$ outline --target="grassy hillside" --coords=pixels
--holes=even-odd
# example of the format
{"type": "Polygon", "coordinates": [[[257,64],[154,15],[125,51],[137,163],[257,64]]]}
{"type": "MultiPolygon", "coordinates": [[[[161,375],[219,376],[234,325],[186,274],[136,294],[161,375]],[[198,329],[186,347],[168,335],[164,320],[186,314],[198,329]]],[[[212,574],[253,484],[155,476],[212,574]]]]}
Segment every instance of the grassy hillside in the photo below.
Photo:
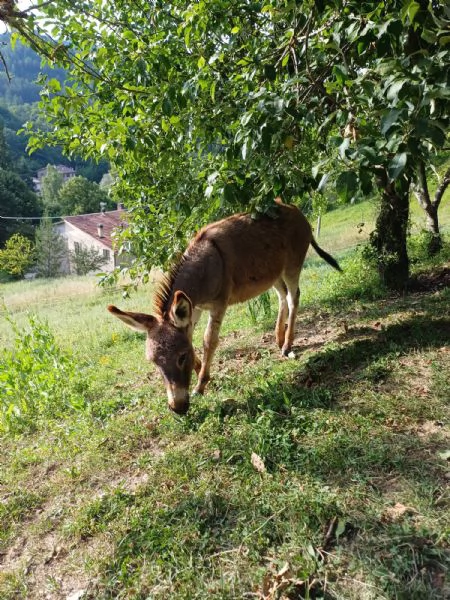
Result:
{"type": "MultiPolygon", "coordinates": [[[[235,306],[227,313],[207,395],[195,399],[187,418],[170,415],[159,374],[145,362],[143,339],[106,314],[108,302],[139,310],[148,309],[151,285],[124,302],[117,291],[99,291],[89,278],[14,283],[0,287],[7,310],[0,318],[0,344],[15,349],[0,362],[0,386],[3,411],[0,464],[0,597],[4,599],[157,599],[324,598],[328,600],[439,599],[449,598],[449,469],[450,433],[448,415],[450,356],[448,261],[419,279],[422,288],[405,297],[383,297],[372,276],[355,256],[343,257],[344,276],[314,262],[301,275],[303,305],[297,321],[295,359],[281,359],[274,344],[275,302],[235,306]],[[20,388],[22,401],[12,406],[20,388]],[[30,323],[28,311],[39,316],[30,323]]],[[[326,243],[327,216],[319,243],[328,249],[338,248],[338,239],[326,243]]],[[[348,226],[349,212],[363,209],[361,205],[345,209],[348,226]]],[[[339,211],[331,215],[337,232],[339,211]]],[[[200,346],[201,326],[194,340],[200,346]]]]}
{"type": "MultiPolygon", "coordinates": [[[[377,201],[367,201],[352,205],[343,206],[322,216],[319,240],[321,244],[332,251],[339,252],[353,247],[365,241],[374,228],[377,211],[377,201]]],[[[413,195],[410,206],[410,225],[412,234],[416,234],[425,228],[425,213],[420,207],[415,197],[413,195]]],[[[450,233],[450,188],[447,188],[440,205],[439,216],[441,229],[444,234],[450,233]]],[[[434,193],[435,186],[431,185],[429,193],[434,193]]]]}

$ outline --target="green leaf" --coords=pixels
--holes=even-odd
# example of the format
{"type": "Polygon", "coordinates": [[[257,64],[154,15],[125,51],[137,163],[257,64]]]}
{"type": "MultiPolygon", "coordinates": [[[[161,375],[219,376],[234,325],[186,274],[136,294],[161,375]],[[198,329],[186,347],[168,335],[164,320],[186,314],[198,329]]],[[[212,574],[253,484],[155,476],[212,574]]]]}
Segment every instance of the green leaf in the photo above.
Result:
{"type": "Polygon", "coordinates": [[[210,87],[210,96],[213,102],[215,102],[215,93],[217,81],[213,81],[210,87]]]}
{"type": "Polygon", "coordinates": [[[223,192],[225,201],[232,206],[235,202],[236,198],[236,190],[234,185],[233,184],[229,184],[227,183],[224,187],[223,192]]]}
{"type": "Polygon", "coordinates": [[[275,66],[271,64],[266,64],[264,67],[264,74],[266,78],[270,81],[275,81],[277,76],[277,74],[275,66]]]}
{"type": "Polygon", "coordinates": [[[169,116],[169,118],[172,114],[172,103],[169,98],[165,97],[163,100],[162,105],[162,111],[165,116],[169,116]]]}
{"type": "Polygon", "coordinates": [[[400,12],[402,21],[405,22],[407,17],[409,21],[412,24],[414,20],[417,13],[420,9],[420,4],[414,0],[405,2],[403,7],[400,12]]]}
{"type": "Polygon", "coordinates": [[[263,127],[261,134],[261,138],[263,147],[265,152],[268,154],[270,153],[272,137],[272,133],[268,127],[263,127]]]}
{"type": "Polygon", "coordinates": [[[396,109],[392,109],[386,114],[382,116],[381,123],[381,132],[384,136],[388,132],[391,127],[399,123],[399,117],[402,113],[402,110],[396,109]]]}
{"type": "Polygon", "coordinates": [[[401,174],[404,170],[407,163],[407,159],[408,157],[407,153],[403,152],[395,155],[391,162],[389,163],[388,168],[388,174],[391,181],[396,180],[401,174]]]}
{"type": "Polygon", "coordinates": [[[403,86],[409,81],[405,79],[398,79],[391,85],[389,87],[386,95],[388,99],[393,101],[397,101],[398,99],[399,94],[403,87],[403,86]]]}
{"type": "Polygon", "coordinates": [[[346,171],[341,173],[338,177],[336,181],[336,190],[339,196],[343,199],[349,201],[353,197],[357,190],[358,186],[358,181],[356,173],[353,171],[346,171]]]}
{"type": "Polygon", "coordinates": [[[338,519],[337,528],[336,526],[335,536],[337,540],[345,531],[345,530],[347,523],[344,519],[338,519]]]}

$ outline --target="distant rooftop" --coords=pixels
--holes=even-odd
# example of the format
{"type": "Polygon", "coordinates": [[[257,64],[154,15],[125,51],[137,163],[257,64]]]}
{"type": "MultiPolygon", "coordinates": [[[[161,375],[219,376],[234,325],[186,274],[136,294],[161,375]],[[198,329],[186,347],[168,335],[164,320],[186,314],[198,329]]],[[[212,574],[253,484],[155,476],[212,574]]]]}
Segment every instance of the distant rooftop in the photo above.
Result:
{"type": "Polygon", "coordinates": [[[126,212],[122,210],[111,211],[63,217],[64,221],[86,233],[99,241],[106,246],[112,249],[112,235],[113,231],[121,226],[126,226],[126,212]],[[103,225],[101,238],[98,234],[98,226],[103,225]]]}

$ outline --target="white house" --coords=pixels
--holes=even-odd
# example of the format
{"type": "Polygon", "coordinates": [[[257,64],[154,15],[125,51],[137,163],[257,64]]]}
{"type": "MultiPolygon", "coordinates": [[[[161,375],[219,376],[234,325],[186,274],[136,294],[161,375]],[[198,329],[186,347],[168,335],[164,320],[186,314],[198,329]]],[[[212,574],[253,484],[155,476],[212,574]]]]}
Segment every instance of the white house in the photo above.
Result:
{"type": "MultiPolygon", "coordinates": [[[[55,229],[66,239],[67,247],[69,251],[76,251],[82,248],[83,246],[89,248],[93,247],[97,249],[99,253],[103,255],[107,261],[102,267],[102,271],[110,272],[119,264],[119,260],[113,244],[113,234],[114,230],[126,226],[125,218],[127,213],[123,210],[116,210],[97,213],[63,217],[63,220],[55,225],[55,229]]],[[[61,267],[62,272],[71,273],[71,267],[68,260],[61,267]]]]}
{"type": "MultiPolygon", "coordinates": [[[[63,183],[70,179],[76,175],[75,170],[71,167],[64,165],[58,164],[60,165],[53,165],[56,169],[63,177],[63,183]]],[[[34,190],[38,193],[40,193],[42,188],[42,180],[47,174],[48,164],[47,167],[42,168],[37,171],[37,176],[33,180],[34,190]]]]}

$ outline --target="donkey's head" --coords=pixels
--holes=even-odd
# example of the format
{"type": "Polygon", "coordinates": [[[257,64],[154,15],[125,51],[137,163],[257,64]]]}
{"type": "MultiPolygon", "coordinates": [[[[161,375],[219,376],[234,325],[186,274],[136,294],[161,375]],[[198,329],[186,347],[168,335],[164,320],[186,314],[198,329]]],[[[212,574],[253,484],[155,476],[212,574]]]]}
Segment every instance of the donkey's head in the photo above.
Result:
{"type": "Polygon", "coordinates": [[[189,391],[195,356],[192,344],[192,304],[189,298],[181,291],[176,291],[169,312],[163,317],[157,317],[143,313],[125,312],[112,305],[108,306],[109,311],[133,329],[147,334],[146,343],[146,358],[155,363],[162,375],[168,396],[168,402],[170,409],[179,414],[186,414],[189,407],[189,391]]]}

